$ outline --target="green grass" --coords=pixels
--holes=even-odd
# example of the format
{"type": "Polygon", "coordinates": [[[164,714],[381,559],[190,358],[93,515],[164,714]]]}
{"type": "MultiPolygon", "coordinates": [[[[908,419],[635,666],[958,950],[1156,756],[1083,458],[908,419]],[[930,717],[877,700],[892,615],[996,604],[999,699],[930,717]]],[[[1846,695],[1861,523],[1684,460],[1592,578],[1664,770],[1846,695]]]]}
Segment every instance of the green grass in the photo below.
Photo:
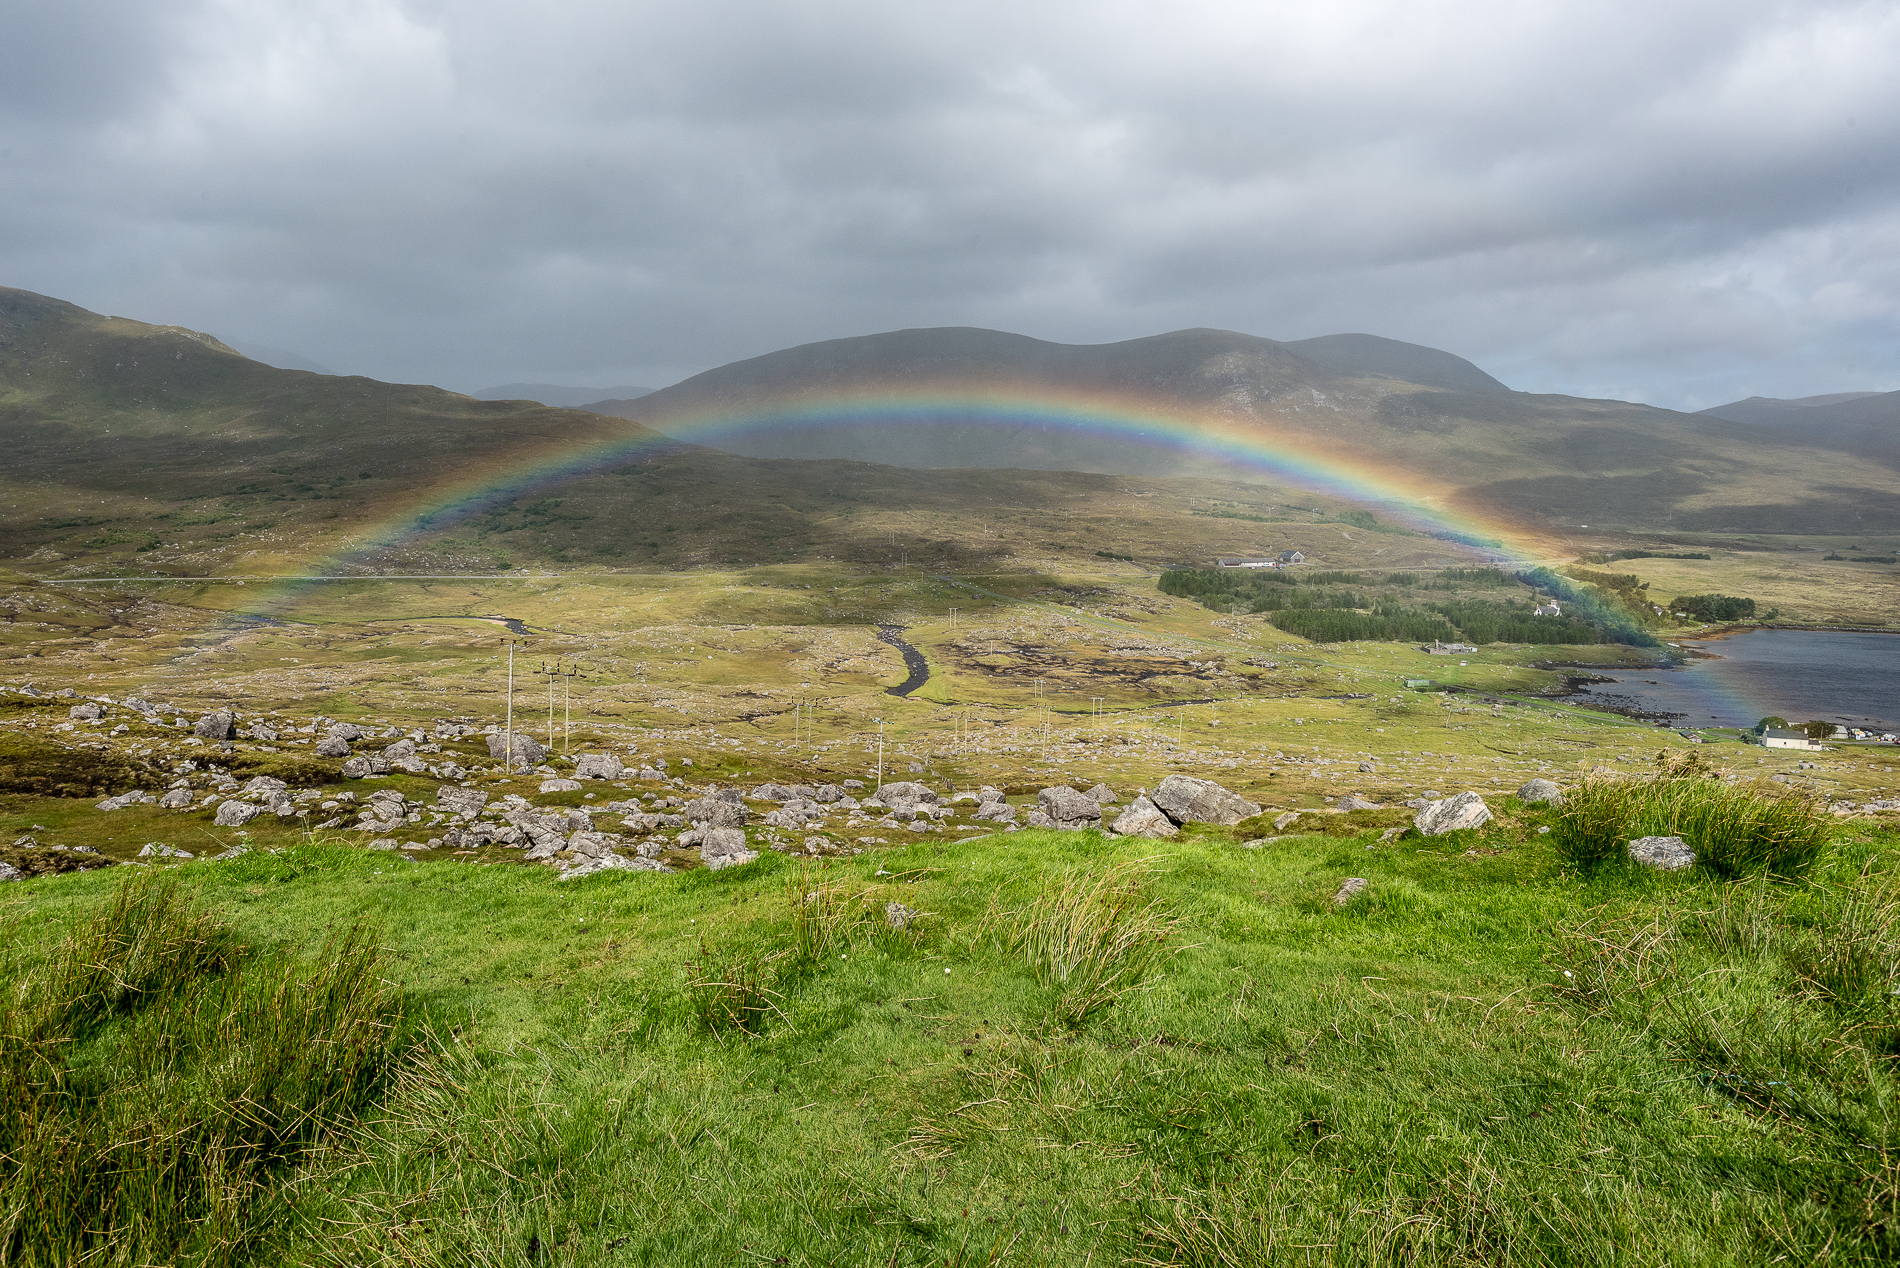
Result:
{"type": "MultiPolygon", "coordinates": [[[[1890,1262],[1894,1246],[1893,1080],[1896,893],[1889,836],[1835,840],[1802,882],[1576,875],[1542,838],[1511,830],[1462,842],[1307,836],[1248,851],[1214,833],[1168,842],[1027,831],[957,844],[927,840],[827,865],[767,856],[721,873],[599,875],[571,883],[522,866],[409,861],[320,844],[183,867],[201,913],[124,961],[154,965],[284,945],[284,964],[322,964],[325,941],[374,913],[388,949],[379,975],[443,1022],[437,1041],[394,1071],[381,1107],[273,1175],[268,1219],[226,1262],[348,1264],[1489,1264],[1890,1262]],[[1347,875],[1370,879],[1368,892],[1341,910],[1329,900],[1347,875]]],[[[110,871],[39,879],[4,891],[15,944],[42,981],[120,890],[110,871]]],[[[124,981],[181,980],[147,968],[124,981]]],[[[160,1104],[155,1083],[127,1101],[160,1104]]],[[[211,1262],[196,1249],[163,1262],[211,1262]]]]}

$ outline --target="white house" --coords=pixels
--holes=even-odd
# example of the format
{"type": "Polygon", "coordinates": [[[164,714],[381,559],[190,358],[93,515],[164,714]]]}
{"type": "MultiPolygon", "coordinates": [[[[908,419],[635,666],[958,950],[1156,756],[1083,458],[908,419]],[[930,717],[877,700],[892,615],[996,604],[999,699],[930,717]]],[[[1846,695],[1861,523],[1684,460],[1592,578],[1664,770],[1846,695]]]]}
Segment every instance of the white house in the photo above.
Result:
{"type": "Polygon", "coordinates": [[[1297,550],[1289,550],[1281,554],[1277,559],[1280,564],[1298,564],[1306,561],[1303,553],[1297,550]]]}
{"type": "Polygon", "coordinates": [[[1562,616],[1559,602],[1553,599],[1539,604],[1534,609],[1534,616],[1562,616]]]}
{"type": "Polygon", "coordinates": [[[1805,731],[1779,728],[1768,728],[1762,732],[1762,741],[1765,747],[1772,748],[1812,751],[1823,751],[1823,746],[1819,743],[1811,740],[1805,731]]]}
{"type": "Polygon", "coordinates": [[[1224,568],[1273,569],[1279,566],[1278,561],[1274,559],[1264,558],[1219,558],[1217,562],[1218,566],[1224,568]]]}

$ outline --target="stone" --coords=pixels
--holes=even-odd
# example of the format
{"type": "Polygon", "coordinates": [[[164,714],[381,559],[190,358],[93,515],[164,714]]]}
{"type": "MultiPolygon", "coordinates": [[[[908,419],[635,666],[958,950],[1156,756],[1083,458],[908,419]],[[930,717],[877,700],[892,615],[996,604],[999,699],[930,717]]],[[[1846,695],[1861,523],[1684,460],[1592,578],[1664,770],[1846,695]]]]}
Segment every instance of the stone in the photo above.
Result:
{"type": "Polygon", "coordinates": [[[95,807],[102,811],[115,811],[129,806],[150,803],[155,800],[154,796],[139,790],[134,790],[100,801],[95,807]]]}
{"type": "Polygon", "coordinates": [[[468,815],[478,814],[486,804],[489,794],[483,790],[447,785],[437,788],[437,805],[447,812],[468,815]]]}
{"type": "Polygon", "coordinates": [[[348,758],[351,754],[350,744],[342,738],[332,735],[321,739],[314,745],[313,752],[318,756],[334,758],[348,758]]]}
{"type": "MultiPolygon", "coordinates": [[[[513,737],[513,764],[517,766],[525,765],[531,767],[541,764],[545,759],[546,753],[542,746],[525,734],[516,731],[513,737]]],[[[508,758],[508,735],[497,733],[486,737],[489,757],[500,760],[508,758]]]]}
{"type": "Polygon", "coordinates": [[[356,724],[346,723],[333,723],[325,730],[326,737],[349,742],[363,738],[370,733],[356,724]]]}
{"type": "Polygon", "coordinates": [[[1331,900],[1331,904],[1335,909],[1344,907],[1369,888],[1369,881],[1364,878],[1352,877],[1343,881],[1331,900]]]}
{"type": "Polygon", "coordinates": [[[0,861],[0,883],[23,880],[28,878],[26,873],[10,864],[0,861]]]}
{"type": "Polygon", "coordinates": [[[1395,825],[1382,830],[1379,840],[1384,843],[1403,835],[1409,829],[1404,825],[1395,825]]]}
{"type": "Polygon", "coordinates": [[[413,740],[404,738],[385,747],[382,751],[383,757],[393,763],[414,759],[417,755],[417,746],[413,740]]]}
{"type": "Polygon", "coordinates": [[[68,714],[69,718],[77,720],[99,720],[103,713],[102,707],[92,702],[71,707],[68,714]]]}
{"type": "Polygon", "coordinates": [[[720,829],[740,829],[748,822],[749,812],[744,806],[716,797],[701,797],[687,803],[681,810],[681,817],[698,826],[720,829]]]}
{"type": "Polygon", "coordinates": [[[297,812],[296,804],[289,794],[280,790],[272,794],[268,800],[268,809],[280,818],[293,817],[297,812]]]}
{"type": "Polygon", "coordinates": [[[357,756],[344,762],[340,771],[345,778],[358,779],[387,774],[390,769],[390,763],[382,757],[371,757],[357,756]]]}
{"type": "Polygon", "coordinates": [[[164,858],[193,859],[195,854],[158,842],[150,842],[143,846],[136,857],[143,858],[164,858]]]}
{"type": "Polygon", "coordinates": [[[1008,823],[1013,821],[1018,811],[1017,807],[1000,800],[984,803],[972,816],[973,818],[1003,823],[1008,823]]]}
{"type": "Polygon", "coordinates": [[[1024,819],[1025,826],[1039,829],[1054,830],[1059,827],[1056,821],[1039,809],[1029,811],[1024,819]]]}
{"type": "Polygon", "coordinates": [[[977,796],[978,803],[1003,802],[1006,795],[1004,790],[991,786],[984,786],[979,789],[977,796]]]}
{"type": "Polygon", "coordinates": [[[1438,801],[1430,802],[1415,815],[1413,825],[1423,836],[1436,836],[1459,830],[1479,828],[1492,819],[1492,814],[1478,793],[1467,791],[1438,801]]]}
{"type": "Polygon", "coordinates": [[[1120,813],[1111,826],[1113,831],[1120,834],[1156,838],[1172,837],[1178,833],[1178,828],[1145,794],[1138,796],[1120,813]]]}
{"type": "Polygon", "coordinates": [[[236,734],[233,714],[227,711],[215,711],[204,714],[193,727],[193,735],[203,739],[220,741],[234,739],[236,734]]]}
{"type": "Polygon", "coordinates": [[[159,798],[157,804],[163,809],[179,809],[188,808],[192,802],[192,794],[188,788],[176,788],[170,790],[159,798]]]}
{"type": "Polygon", "coordinates": [[[1336,808],[1343,811],[1366,810],[1374,810],[1383,808],[1380,804],[1362,797],[1355,793],[1341,798],[1336,804],[1336,808]]]}
{"type": "Polygon", "coordinates": [[[1054,786],[1040,790],[1038,797],[1038,808],[1054,822],[1060,830],[1081,830],[1100,826],[1102,805],[1092,797],[1066,786],[1054,786]]]}
{"type": "Polygon", "coordinates": [[[1695,853],[1680,836],[1650,836],[1631,840],[1627,847],[1630,858],[1639,864],[1663,871],[1678,871],[1692,867],[1695,862],[1695,853]]]}
{"type": "Polygon", "coordinates": [[[1517,792],[1518,799],[1528,804],[1562,804],[1563,796],[1560,787],[1552,781],[1541,778],[1534,778],[1523,785],[1517,792]]]}
{"type": "Polygon", "coordinates": [[[551,778],[543,780],[539,787],[539,792],[543,794],[553,793],[582,791],[584,786],[579,781],[565,778],[551,778]]]}
{"type": "Polygon", "coordinates": [[[609,781],[620,779],[625,769],[618,758],[610,754],[581,754],[576,762],[573,774],[574,778],[580,780],[596,779],[609,781]]]}
{"type": "Polygon", "coordinates": [[[1169,775],[1149,797],[1176,824],[1199,822],[1228,826],[1260,813],[1260,807],[1237,796],[1214,782],[1182,775],[1169,775]]]}
{"type": "Polygon", "coordinates": [[[401,849],[404,843],[394,838],[378,838],[370,842],[366,848],[373,851],[393,851],[401,849]]]}
{"type": "Polygon", "coordinates": [[[286,781],[268,776],[256,776],[243,785],[237,795],[246,796],[261,795],[267,797],[274,793],[284,791],[288,786],[286,781]]]}
{"type": "Polygon", "coordinates": [[[1104,806],[1119,804],[1119,799],[1116,793],[1106,785],[1098,783],[1087,790],[1084,795],[1104,806]]]}
{"type": "Polygon", "coordinates": [[[274,742],[278,740],[279,734],[276,730],[262,723],[256,723],[250,728],[249,733],[250,738],[263,742],[274,742]]]}
{"type": "Polygon", "coordinates": [[[567,844],[569,850],[584,857],[593,858],[610,853],[616,848],[627,844],[620,835],[589,830],[575,830],[568,839],[567,844]]]}
{"type": "Polygon", "coordinates": [[[844,799],[845,794],[842,788],[833,784],[820,785],[813,791],[811,800],[823,804],[832,804],[844,799]]]}
{"type": "Polygon", "coordinates": [[[873,797],[866,799],[865,804],[896,809],[914,810],[920,805],[936,805],[940,800],[939,794],[924,784],[913,781],[901,781],[884,785],[873,797]]]}
{"type": "Polygon", "coordinates": [[[580,860],[563,869],[558,879],[562,881],[576,879],[605,871],[657,872],[665,873],[672,870],[662,863],[647,857],[630,858],[610,852],[580,860]]]}
{"type": "Polygon", "coordinates": [[[1376,767],[1374,763],[1370,761],[1361,761],[1358,765],[1358,771],[1361,773],[1376,773],[1376,767]]]}
{"type": "Polygon", "coordinates": [[[1301,812],[1297,811],[1286,811],[1277,816],[1273,821],[1274,830],[1283,832],[1300,818],[1301,812]]]}
{"type": "Polygon", "coordinates": [[[887,903],[884,912],[887,926],[893,930],[902,931],[909,931],[919,919],[920,912],[900,902],[893,901],[887,903]]]}

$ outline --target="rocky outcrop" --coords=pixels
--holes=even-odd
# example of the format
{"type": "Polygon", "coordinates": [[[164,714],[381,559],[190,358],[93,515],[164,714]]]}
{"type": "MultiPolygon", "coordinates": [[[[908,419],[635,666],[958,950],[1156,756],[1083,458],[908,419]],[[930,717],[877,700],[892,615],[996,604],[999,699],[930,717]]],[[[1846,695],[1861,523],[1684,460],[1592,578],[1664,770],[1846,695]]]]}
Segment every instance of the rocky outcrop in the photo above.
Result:
{"type": "Polygon", "coordinates": [[[748,822],[749,812],[745,806],[716,797],[701,797],[687,803],[681,810],[681,817],[698,826],[716,828],[741,828],[748,822]]]}
{"type": "Polygon", "coordinates": [[[1176,824],[1196,822],[1228,826],[1260,813],[1260,807],[1234,794],[1212,781],[1179,775],[1169,775],[1148,798],[1176,824]]]}
{"type": "Polygon", "coordinates": [[[1099,783],[1086,791],[1084,795],[1096,801],[1099,805],[1106,806],[1118,804],[1119,799],[1116,793],[1106,785],[1099,783]]]}
{"type": "Polygon", "coordinates": [[[69,709],[68,717],[73,720],[93,721],[102,718],[103,711],[100,705],[92,703],[73,706],[69,709]]]}
{"type": "Polygon", "coordinates": [[[358,756],[344,762],[341,769],[342,777],[349,779],[361,779],[389,773],[390,764],[385,758],[358,756]]]}
{"type": "Polygon", "coordinates": [[[702,860],[708,869],[717,870],[750,862],[758,857],[757,853],[746,848],[745,833],[739,828],[706,828],[699,831],[697,842],[702,860]]]}
{"type": "MultiPolygon", "coordinates": [[[[513,737],[514,756],[512,765],[533,767],[544,761],[547,753],[540,744],[521,732],[516,732],[513,737]]],[[[508,756],[508,735],[498,733],[486,737],[489,755],[492,759],[503,760],[508,756]]]]}
{"type": "Polygon", "coordinates": [[[1367,810],[1374,810],[1383,808],[1380,804],[1355,794],[1348,794],[1337,802],[1335,808],[1342,811],[1367,810]]]}
{"type": "Polygon", "coordinates": [[[865,806],[914,811],[921,806],[936,806],[941,799],[938,793],[923,784],[912,781],[901,781],[885,785],[864,802],[865,806]]]}
{"type": "Polygon", "coordinates": [[[1364,878],[1353,877],[1345,879],[1331,899],[1331,905],[1336,909],[1345,907],[1369,888],[1369,881],[1364,878]]]}
{"type": "Polygon", "coordinates": [[[352,753],[348,742],[338,736],[327,736],[317,741],[312,750],[317,756],[335,758],[348,758],[352,753]]]}
{"type": "Polygon", "coordinates": [[[543,794],[553,793],[582,791],[584,785],[576,780],[556,777],[543,780],[539,786],[539,792],[543,794]]]}
{"type": "Polygon", "coordinates": [[[574,778],[580,780],[620,780],[626,769],[615,755],[608,754],[583,754],[578,757],[573,773],[574,778]]]}
{"type": "Polygon", "coordinates": [[[1083,830],[1099,827],[1101,820],[1101,802],[1068,786],[1055,786],[1040,790],[1038,797],[1038,808],[1060,830],[1083,830]]]}
{"type": "Polygon", "coordinates": [[[136,857],[141,858],[171,858],[189,860],[194,858],[195,854],[158,842],[149,842],[142,847],[136,857]]]}
{"type": "Polygon", "coordinates": [[[1118,816],[1111,825],[1114,832],[1124,835],[1163,838],[1175,836],[1179,829],[1155,804],[1146,794],[1137,796],[1118,816]]]}
{"type": "Polygon", "coordinates": [[[175,788],[168,791],[159,798],[157,804],[164,809],[181,809],[188,808],[192,802],[192,794],[189,788],[175,788]]]}
{"type": "Polygon", "coordinates": [[[464,815],[479,814],[486,804],[489,794],[483,790],[447,785],[437,788],[437,805],[446,812],[464,815]]]}
{"type": "Polygon", "coordinates": [[[215,711],[204,714],[193,727],[193,734],[201,739],[220,741],[234,739],[236,734],[234,714],[226,711],[215,711]]]}
{"type": "Polygon", "coordinates": [[[155,798],[144,791],[134,790],[98,802],[95,807],[102,811],[115,811],[130,806],[154,802],[155,798]]]}
{"type": "Polygon", "coordinates": [[[1414,818],[1414,826],[1421,835],[1436,836],[1459,830],[1479,828],[1492,819],[1492,813],[1478,793],[1467,791],[1442,800],[1430,802],[1418,811],[1414,818]]]}
{"type": "Polygon", "coordinates": [[[226,800],[220,803],[214,816],[214,825],[225,827],[242,827],[261,812],[259,807],[240,800],[226,800]]]}
{"type": "Polygon", "coordinates": [[[1018,812],[1017,807],[999,799],[982,803],[981,807],[972,815],[973,818],[1001,823],[1008,823],[1014,820],[1018,812]]]}

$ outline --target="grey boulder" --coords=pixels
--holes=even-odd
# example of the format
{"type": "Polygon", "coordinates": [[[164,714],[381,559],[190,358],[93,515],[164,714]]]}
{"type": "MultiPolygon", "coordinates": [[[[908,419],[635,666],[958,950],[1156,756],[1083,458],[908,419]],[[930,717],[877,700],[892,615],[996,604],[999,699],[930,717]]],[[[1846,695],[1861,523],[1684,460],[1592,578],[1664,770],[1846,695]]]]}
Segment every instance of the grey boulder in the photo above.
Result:
{"type": "Polygon", "coordinates": [[[1631,840],[1627,847],[1630,858],[1639,864],[1663,871],[1678,871],[1692,867],[1695,862],[1695,853],[1680,836],[1650,836],[1631,840]]]}
{"type": "Polygon", "coordinates": [[[335,723],[327,728],[326,733],[327,738],[338,739],[347,742],[360,739],[369,734],[362,727],[349,723],[335,723]]]}
{"type": "Polygon", "coordinates": [[[1563,800],[1561,790],[1557,784],[1547,779],[1535,778],[1525,783],[1516,793],[1520,800],[1528,804],[1561,804],[1563,800]]]}
{"type": "Polygon", "coordinates": [[[602,780],[617,780],[621,778],[625,769],[618,758],[610,754],[581,754],[577,760],[573,774],[573,778],[581,780],[595,779],[602,780]]]}
{"type": "Polygon", "coordinates": [[[190,860],[196,857],[191,853],[159,842],[150,842],[143,846],[136,857],[143,858],[174,858],[190,860]]]}
{"type": "Polygon", "coordinates": [[[1106,785],[1099,783],[1085,791],[1084,795],[1094,800],[1100,805],[1106,806],[1117,804],[1119,799],[1116,793],[1106,785]]]}
{"type": "Polygon", "coordinates": [[[100,705],[93,703],[88,703],[70,707],[68,717],[75,720],[97,720],[101,718],[103,712],[100,705]]]}
{"type": "Polygon", "coordinates": [[[234,715],[226,711],[214,711],[203,715],[193,727],[193,734],[198,737],[210,740],[229,740],[235,738],[234,715]]]}
{"type": "Polygon", "coordinates": [[[169,809],[181,809],[189,807],[192,801],[192,794],[188,788],[179,788],[170,790],[160,797],[157,804],[162,808],[169,809]]]}
{"type": "Polygon", "coordinates": [[[1066,786],[1055,786],[1040,790],[1038,797],[1038,808],[1062,830],[1082,830],[1099,826],[1101,819],[1101,803],[1088,795],[1066,786]]]}
{"type": "Polygon", "coordinates": [[[1492,814],[1478,793],[1467,791],[1442,800],[1430,802],[1415,815],[1414,826],[1423,836],[1436,836],[1459,830],[1478,828],[1492,820],[1492,814]]]}
{"type": "Polygon", "coordinates": [[[443,784],[437,791],[437,802],[442,809],[450,813],[471,815],[479,813],[487,802],[489,794],[481,790],[443,784]]]}
{"type": "MultiPolygon", "coordinates": [[[[542,746],[524,734],[518,732],[513,735],[513,765],[539,765],[544,760],[546,753],[542,746]]],[[[500,761],[508,756],[509,738],[506,734],[499,733],[486,737],[489,756],[500,761]]]]}
{"type": "Polygon", "coordinates": [[[687,803],[680,812],[681,816],[695,825],[717,829],[735,829],[743,827],[749,819],[749,813],[745,806],[715,797],[701,797],[687,803]]]}
{"type": "Polygon", "coordinates": [[[348,758],[351,754],[350,744],[341,737],[331,735],[318,740],[312,751],[318,756],[336,758],[348,758]]]}
{"type": "Polygon", "coordinates": [[[982,803],[980,809],[973,814],[973,818],[1003,823],[1008,823],[1014,820],[1018,811],[1017,807],[999,799],[982,803]]]}
{"type": "Polygon", "coordinates": [[[1336,808],[1343,811],[1364,810],[1373,810],[1382,808],[1380,804],[1354,794],[1349,794],[1336,802],[1336,808]]]}
{"type": "Polygon", "coordinates": [[[214,825],[226,827],[239,827],[247,823],[261,812],[259,807],[243,801],[227,800],[220,803],[214,817],[214,825]]]}
{"type": "Polygon", "coordinates": [[[1137,796],[1112,823],[1112,830],[1123,835],[1150,837],[1170,837],[1178,834],[1178,829],[1146,794],[1137,796]]]}
{"type": "Polygon", "coordinates": [[[630,858],[614,853],[608,852],[597,856],[585,858],[563,869],[558,879],[565,881],[579,878],[605,871],[670,872],[670,868],[655,860],[643,857],[630,858]]]}
{"type": "Polygon", "coordinates": [[[1231,825],[1260,813],[1260,806],[1243,799],[1211,781],[1180,775],[1169,775],[1149,797],[1176,825],[1194,822],[1231,825]]]}
{"type": "Polygon", "coordinates": [[[758,857],[757,853],[746,848],[745,834],[740,828],[706,828],[699,833],[699,847],[701,858],[708,869],[717,870],[750,862],[758,857]]]}
{"type": "Polygon", "coordinates": [[[914,811],[919,805],[936,805],[940,800],[939,794],[924,784],[913,781],[901,781],[884,785],[873,797],[866,800],[867,805],[880,805],[895,810],[901,809],[914,811]]]}
{"type": "Polygon", "coordinates": [[[153,802],[155,798],[151,795],[142,791],[135,790],[103,800],[96,805],[97,809],[108,812],[134,805],[153,802]]]}

